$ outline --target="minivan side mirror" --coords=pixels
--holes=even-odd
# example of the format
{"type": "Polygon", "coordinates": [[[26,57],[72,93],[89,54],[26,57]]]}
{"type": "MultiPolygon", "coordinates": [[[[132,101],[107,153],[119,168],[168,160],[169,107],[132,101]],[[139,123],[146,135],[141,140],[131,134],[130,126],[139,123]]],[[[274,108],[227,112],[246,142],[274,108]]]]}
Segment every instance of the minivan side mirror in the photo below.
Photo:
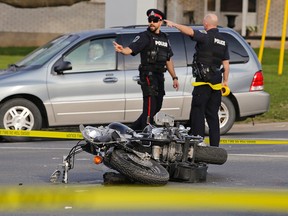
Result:
{"type": "Polygon", "coordinates": [[[54,67],[54,71],[58,73],[56,74],[63,74],[63,71],[70,70],[72,70],[72,66],[71,62],[67,61],[61,61],[58,65],[54,67]]]}

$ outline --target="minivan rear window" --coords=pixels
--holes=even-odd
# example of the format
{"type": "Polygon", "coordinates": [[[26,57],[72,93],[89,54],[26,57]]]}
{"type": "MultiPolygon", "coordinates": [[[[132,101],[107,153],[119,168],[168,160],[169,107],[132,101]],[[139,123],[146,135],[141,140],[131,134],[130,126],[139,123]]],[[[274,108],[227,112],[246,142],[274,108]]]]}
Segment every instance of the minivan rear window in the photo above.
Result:
{"type": "MultiPolygon", "coordinates": [[[[234,64],[245,63],[249,61],[249,56],[246,50],[245,49],[238,40],[231,35],[227,33],[221,33],[225,38],[227,40],[229,51],[230,59],[229,63],[232,64],[234,64]]],[[[195,52],[195,48],[196,42],[192,40],[191,39],[190,37],[186,36],[184,37],[187,50],[187,55],[188,63],[190,63],[191,64],[193,60],[193,56],[195,52]]]]}
{"type": "Polygon", "coordinates": [[[222,34],[225,38],[228,44],[229,50],[230,59],[229,63],[232,64],[234,64],[245,63],[249,61],[249,56],[246,50],[245,49],[237,39],[231,35],[227,33],[222,33],[222,34]]]}

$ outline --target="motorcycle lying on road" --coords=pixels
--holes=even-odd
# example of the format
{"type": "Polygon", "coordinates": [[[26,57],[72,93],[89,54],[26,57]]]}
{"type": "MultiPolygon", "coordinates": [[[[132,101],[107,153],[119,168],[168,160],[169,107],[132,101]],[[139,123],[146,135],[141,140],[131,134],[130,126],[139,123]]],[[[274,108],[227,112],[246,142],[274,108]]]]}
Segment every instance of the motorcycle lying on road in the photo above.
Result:
{"type": "MultiPolygon", "coordinates": [[[[225,163],[227,159],[227,153],[225,149],[217,147],[206,146],[202,145],[204,139],[199,136],[192,136],[188,135],[189,128],[185,128],[183,125],[174,126],[174,118],[164,113],[157,113],[154,118],[155,124],[159,126],[148,125],[142,132],[138,133],[122,123],[114,122],[106,126],[93,127],[80,125],[79,127],[84,139],[80,141],[72,148],[67,156],[63,156],[62,173],[62,183],[68,183],[68,171],[74,168],[75,155],[83,151],[88,153],[94,155],[94,162],[97,164],[103,163],[108,167],[116,171],[134,182],[152,185],[165,185],[170,180],[185,182],[198,182],[206,180],[207,164],[216,164],[220,165],[225,163]]],[[[58,182],[62,172],[58,169],[50,176],[50,181],[54,183],[58,182]]]]}

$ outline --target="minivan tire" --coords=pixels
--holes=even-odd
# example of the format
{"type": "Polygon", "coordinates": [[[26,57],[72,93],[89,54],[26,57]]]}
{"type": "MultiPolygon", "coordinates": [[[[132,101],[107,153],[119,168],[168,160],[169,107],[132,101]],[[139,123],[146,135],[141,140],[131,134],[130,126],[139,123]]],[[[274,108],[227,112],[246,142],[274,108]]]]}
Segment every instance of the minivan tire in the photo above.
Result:
{"type": "MultiPolygon", "coordinates": [[[[20,98],[15,98],[17,99],[12,99],[8,101],[1,105],[0,114],[0,128],[10,130],[39,130],[42,126],[42,118],[40,110],[39,110],[35,104],[30,101],[26,99],[20,98]],[[21,114],[25,113],[25,118],[21,118],[21,114]],[[24,124],[19,126],[17,126],[14,124],[24,124]]],[[[3,138],[8,141],[14,142],[21,141],[25,141],[29,140],[29,137],[9,136],[4,136],[3,138]]]]}
{"type": "MultiPolygon", "coordinates": [[[[222,135],[227,133],[232,127],[234,123],[236,118],[236,114],[234,106],[230,99],[227,97],[222,97],[221,105],[218,112],[220,127],[220,134],[222,135]]],[[[207,122],[205,124],[205,132],[207,136],[209,133],[209,128],[207,122]]]]}

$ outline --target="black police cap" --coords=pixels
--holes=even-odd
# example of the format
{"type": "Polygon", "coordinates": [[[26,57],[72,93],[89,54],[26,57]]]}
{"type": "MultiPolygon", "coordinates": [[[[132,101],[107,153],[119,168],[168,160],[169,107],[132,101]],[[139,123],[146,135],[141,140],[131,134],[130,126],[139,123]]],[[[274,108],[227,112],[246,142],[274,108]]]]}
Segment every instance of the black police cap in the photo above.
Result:
{"type": "Polygon", "coordinates": [[[157,16],[155,17],[159,16],[157,17],[161,16],[161,19],[165,19],[165,14],[159,10],[157,9],[150,9],[148,10],[147,10],[146,14],[148,17],[151,16],[157,16]]]}

